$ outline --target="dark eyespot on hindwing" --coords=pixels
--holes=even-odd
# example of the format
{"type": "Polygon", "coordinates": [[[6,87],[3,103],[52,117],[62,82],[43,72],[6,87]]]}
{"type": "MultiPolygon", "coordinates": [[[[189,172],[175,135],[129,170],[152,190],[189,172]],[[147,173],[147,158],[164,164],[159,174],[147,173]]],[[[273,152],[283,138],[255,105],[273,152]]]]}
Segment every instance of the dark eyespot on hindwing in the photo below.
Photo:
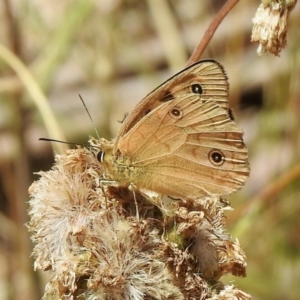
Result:
{"type": "Polygon", "coordinates": [[[208,157],[210,161],[213,165],[218,166],[222,165],[225,161],[225,157],[223,153],[219,150],[215,149],[211,151],[210,151],[208,155],[208,157]]]}

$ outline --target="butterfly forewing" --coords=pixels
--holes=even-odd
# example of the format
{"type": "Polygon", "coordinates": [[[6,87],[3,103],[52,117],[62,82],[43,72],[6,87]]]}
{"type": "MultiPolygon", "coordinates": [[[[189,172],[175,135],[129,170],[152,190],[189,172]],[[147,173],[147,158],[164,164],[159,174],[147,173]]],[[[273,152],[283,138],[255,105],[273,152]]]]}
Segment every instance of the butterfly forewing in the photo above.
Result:
{"type": "Polygon", "coordinates": [[[198,198],[205,195],[228,194],[238,189],[243,185],[249,174],[249,170],[247,158],[247,151],[242,139],[243,133],[229,117],[227,111],[220,107],[213,101],[201,102],[194,94],[184,94],[171,101],[162,104],[143,118],[129,130],[125,136],[121,137],[117,146],[120,153],[131,160],[131,169],[130,180],[139,188],[143,188],[177,197],[198,198]]]}
{"type": "Polygon", "coordinates": [[[228,110],[228,80],[224,69],[219,63],[213,60],[202,60],[190,66],[169,79],[149,94],[137,105],[133,111],[125,120],[121,127],[116,139],[115,152],[117,149],[118,140],[123,136],[137,123],[153,110],[167,102],[172,102],[176,99],[181,96],[185,97],[191,95],[195,98],[195,93],[197,93],[198,100],[204,102],[209,100],[216,102],[219,106],[228,110]]]}

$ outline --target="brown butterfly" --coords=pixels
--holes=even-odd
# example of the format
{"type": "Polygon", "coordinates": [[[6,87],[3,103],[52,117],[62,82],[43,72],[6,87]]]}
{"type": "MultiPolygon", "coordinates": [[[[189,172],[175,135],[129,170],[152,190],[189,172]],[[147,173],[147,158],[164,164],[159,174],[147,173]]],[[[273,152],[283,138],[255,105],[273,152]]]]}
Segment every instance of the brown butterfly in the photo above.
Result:
{"type": "Polygon", "coordinates": [[[229,87],[226,74],[222,66],[214,60],[202,60],[186,68],[166,81],[144,98],[128,116],[123,123],[114,142],[109,142],[101,138],[101,150],[97,156],[100,162],[104,165],[108,178],[115,181],[120,187],[128,187],[132,185],[137,189],[144,189],[179,198],[194,199],[207,195],[220,195],[229,194],[239,189],[245,182],[249,174],[247,149],[243,141],[243,132],[234,122],[228,104],[228,93],[229,87]]]}

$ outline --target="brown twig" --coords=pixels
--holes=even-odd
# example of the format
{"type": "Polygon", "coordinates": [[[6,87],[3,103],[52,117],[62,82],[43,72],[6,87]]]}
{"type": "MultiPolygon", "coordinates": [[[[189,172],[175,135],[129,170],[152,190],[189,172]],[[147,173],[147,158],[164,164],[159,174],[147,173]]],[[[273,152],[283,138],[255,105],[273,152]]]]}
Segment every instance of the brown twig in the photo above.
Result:
{"type": "Polygon", "coordinates": [[[261,206],[265,205],[269,201],[279,193],[291,183],[291,182],[300,177],[300,163],[296,164],[292,169],[285,173],[263,189],[256,195],[252,198],[248,200],[245,204],[234,210],[230,215],[230,219],[228,219],[228,223],[234,224],[242,215],[251,210],[254,206],[258,204],[261,206]]]}
{"type": "Polygon", "coordinates": [[[199,43],[188,60],[187,65],[188,66],[198,61],[203,53],[212,37],[220,24],[225,17],[229,12],[239,1],[240,0],[228,0],[221,9],[209,26],[200,42],[199,43]]]}

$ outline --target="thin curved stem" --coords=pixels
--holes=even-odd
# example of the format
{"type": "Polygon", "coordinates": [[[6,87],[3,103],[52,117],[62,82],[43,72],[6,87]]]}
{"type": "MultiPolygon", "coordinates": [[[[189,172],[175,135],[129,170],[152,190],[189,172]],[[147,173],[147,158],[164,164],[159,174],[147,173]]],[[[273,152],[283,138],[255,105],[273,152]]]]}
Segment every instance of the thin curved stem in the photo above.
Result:
{"type": "Polygon", "coordinates": [[[218,27],[225,17],[229,12],[239,1],[240,0],[228,0],[221,9],[211,23],[206,31],[204,35],[190,57],[187,63],[187,67],[188,66],[198,61],[203,53],[218,27]]]}
{"type": "MultiPolygon", "coordinates": [[[[64,134],[61,130],[55,117],[45,96],[39,87],[31,74],[28,69],[18,57],[14,55],[11,51],[4,46],[0,44],[0,56],[16,73],[24,85],[31,97],[31,98],[38,109],[41,115],[44,122],[46,128],[50,136],[54,136],[61,140],[65,140],[64,134]]],[[[63,153],[67,146],[61,144],[56,143],[53,146],[58,153],[63,153]]]]}

